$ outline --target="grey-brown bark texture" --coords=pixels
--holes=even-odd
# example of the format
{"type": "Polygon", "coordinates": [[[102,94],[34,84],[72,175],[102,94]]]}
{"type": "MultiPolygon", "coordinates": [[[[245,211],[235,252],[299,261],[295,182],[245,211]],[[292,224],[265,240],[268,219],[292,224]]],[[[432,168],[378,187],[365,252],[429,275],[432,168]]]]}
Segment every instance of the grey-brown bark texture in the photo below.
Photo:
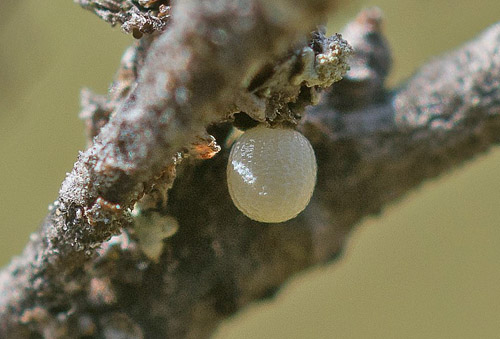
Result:
{"type": "MultiPolygon", "coordinates": [[[[23,254],[0,272],[0,336],[11,338],[45,337],[50,338],[96,337],[107,338],[200,338],[209,336],[220,321],[252,301],[272,296],[288,277],[312,265],[329,262],[340,254],[346,235],[361,218],[377,212],[424,180],[441,174],[500,141],[500,25],[496,25],[463,47],[424,66],[410,81],[392,92],[383,87],[391,62],[388,46],[380,31],[380,12],[367,9],[345,29],[344,38],[354,47],[349,73],[324,94],[318,106],[303,108],[318,101],[318,90],[343,76],[351,49],[338,35],[327,39],[321,31],[309,34],[330,5],[324,1],[184,1],[173,3],[171,20],[151,30],[137,28],[144,36],[126,52],[108,98],[83,91],[81,116],[86,120],[90,138],[96,136],[77,160],[40,230],[33,235],[23,254]],[[248,219],[233,206],[226,189],[225,171],[234,126],[247,128],[257,123],[297,125],[313,144],[318,162],[318,182],[310,205],[299,217],[282,224],[262,224],[248,219]]],[[[134,13],[140,18],[158,15],[159,5],[170,7],[170,2],[156,1],[77,1],[113,24],[134,13]],[[114,8],[117,16],[102,14],[114,8]]]]}

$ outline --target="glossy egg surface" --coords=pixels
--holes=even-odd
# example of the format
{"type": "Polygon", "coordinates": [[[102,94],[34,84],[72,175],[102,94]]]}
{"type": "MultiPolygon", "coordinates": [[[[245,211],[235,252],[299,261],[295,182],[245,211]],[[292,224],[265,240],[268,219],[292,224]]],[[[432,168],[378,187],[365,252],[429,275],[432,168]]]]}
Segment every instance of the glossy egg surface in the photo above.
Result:
{"type": "Polygon", "coordinates": [[[262,222],[271,223],[282,222],[294,218],[306,207],[310,200],[315,186],[317,169],[316,160],[313,149],[309,141],[298,131],[288,128],[270,128],[260,125],[246,131],[234,144],[229,157],[227,172],[228,189],[235,206],[244,214],[251,219],[262,222]]]}

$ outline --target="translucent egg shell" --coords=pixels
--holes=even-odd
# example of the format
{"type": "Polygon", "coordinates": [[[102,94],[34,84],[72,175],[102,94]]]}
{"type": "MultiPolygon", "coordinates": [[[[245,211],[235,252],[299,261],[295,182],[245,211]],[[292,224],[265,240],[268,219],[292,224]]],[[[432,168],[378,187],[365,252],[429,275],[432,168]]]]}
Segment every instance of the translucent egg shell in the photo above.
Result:
{"type": "Polygon", "coordinates": [[[244,214],[251,219],[262,222],[271,223],[284,222],[297,216],[308,204],[313,192],[316,180],[317,165],[313,149],[309,141],[298,131],[288,128],[270,128],[260,125],[246,131],[234,144],[230,154],[227,169],[227,180],[230,195],[236,207],[244,214]]]}

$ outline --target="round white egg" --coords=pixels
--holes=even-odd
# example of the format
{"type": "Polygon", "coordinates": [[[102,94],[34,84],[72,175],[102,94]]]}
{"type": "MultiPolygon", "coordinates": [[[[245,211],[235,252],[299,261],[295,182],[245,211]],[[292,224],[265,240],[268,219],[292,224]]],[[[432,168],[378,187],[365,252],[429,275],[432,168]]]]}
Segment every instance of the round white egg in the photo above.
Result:
{"type": "Polygon", "coordinates": [[[309,141],[299,132],[290,128],[270,128],[260,125],[246,131],[233,145],[229,158],[227,170],[227,180],[230,195],[236,207],[244,214],[251,219],[262,222],[271,223],[284,222],[297,216],[308,204],[313,192],[316,180],[317,165],[313,149],[309,141]]]}

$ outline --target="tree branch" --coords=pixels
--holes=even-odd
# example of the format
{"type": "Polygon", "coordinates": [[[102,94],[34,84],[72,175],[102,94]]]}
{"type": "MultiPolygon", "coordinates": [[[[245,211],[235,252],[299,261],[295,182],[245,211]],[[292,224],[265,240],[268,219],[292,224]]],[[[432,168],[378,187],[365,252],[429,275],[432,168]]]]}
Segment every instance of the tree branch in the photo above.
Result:
{"type": "MultiPolygon", "coordinates": [[[[234,123],[245,128],[255,120],[298,122],[292,118],[295,108],[314,101],[305,81],[293,88],[285,86],[291,98],[274,117],[269,110],[276,110],[273,94],[267,98],[243,94],[260,86],[273,89],[288,65],[306,64],[298,54],[285,56],[290,44],[316,24],[314,16],[325,11],[321,1],[253,2],[250,12],[227,4],[220,12],[195,1],[179,2],[168,30],[157,38],[145,38],[126,55],[109,100],[103,101],[87,95],[87,115],[91,137],[103,128],[89,149],[82,154],[63,184],[59,197],[39,233],[34,234],[24,253],[0,273],[0,334],[12,337],[28,337],[36,333],[51,337],[97,336],[198,338],[207,337],[220,321],[256,299],[271,297],[286,279],[302,269],[337,258],[347,233],[362,217],[373,214],[426,179],[445,172],[500,141],[500,25],[496,25],[465,46],[426,65],[402,87],[390,93],[382,86],[390,67],[390,53],[380,30],[380,12],[367,9],[344,32],[354,47],[351,72],[327,94],[319,105],[311,108],[299,126],[312,143],[318,159],[318,181],[313,199],[307,209],[295,219],[281,224],[264,225],[246,218],[235,208],[226,190],[225,173],[233,122],[220,122],[234,115],[234,123]],[[157,240],[164,246],[155,261],[145,248],[156,244],[139,236],[141,225],[179,227],[176,234],[164,240],[164,233],[159,231],[157,240]],[[218,155],[208,160],[186,159],[178,166],[183,148],[186,154],[203,154],[210,141],[198,143],[206,128],[223,147],[218,155]],[[271,13],[290,13],[287,21],[271,13]],[[128,214],[137,201],[138,214],[128,214]],[[257,87],[250,79],[263,79],[257,87]],[[248,19],[253,25],[241,27],[248,19]]],[[[325,53],[324,46],[333,44],[340,51],[349,52],[341,41],[314,38],[323,46],[314,53],[325,53]]],[[[305,56],[315,45],[300,48],[305,56]]]]}
{"type": "Polygon", "coordinates": [[[169,0],[140,0],[136,1],[128,0],[75,0],[79,5],[91,11],[104,20],[108,22],[113,26],[120,24],[123,31],[127,33],[132,33],[136,38],[140,38],[144,34],[151,34],[155,32],[162,32],[166,27],[169,21],[171,8],[169,0]]]}

